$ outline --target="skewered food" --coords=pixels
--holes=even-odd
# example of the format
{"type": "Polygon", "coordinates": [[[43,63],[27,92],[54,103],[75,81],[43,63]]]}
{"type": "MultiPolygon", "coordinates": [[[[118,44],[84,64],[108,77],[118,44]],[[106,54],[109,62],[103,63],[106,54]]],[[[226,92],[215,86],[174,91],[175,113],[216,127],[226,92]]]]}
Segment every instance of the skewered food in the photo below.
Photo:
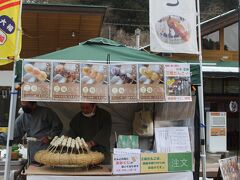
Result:
{"type": "Polygon", "coordinates": [[[24,70],[28,73],[32,73],[33,71],[33,65],[29,64],[27,64],[24,66],[24,70]]]}
{"type": "MultiPolygon", "coordinates": [[[[29,63],[24,65],[24,69],[26,73],[23,77],[24,81],[31,82],[35,82],[36,80],[43,81],[47,80],[50,81],[46,78],[48,78],[48,76],[46,72],[45,73],[46,67],[42,68],[33,66],[33,65],[29,63]],[[41,70],[42,69],[44,70],[41,70]]],[[[42,65],[45,66],[47,65],[42,65]]]]}
{"type": "Polygon", "coordinates": [[[184,27],[177,19],[170,17],[167,21],[168,26],[174,30],[175,32],[175,33],[179,34],[179,35],[184,41],[188,41],[190,37],[189,38],[189,34],[184,27]]]}
{"type": "Polygon", "coordinates": [[[104,156],[102,153],[98,152],[92,152],[83,138],[78,137],[74,139],[70,138],[72,137],[67,137],[63,136],[59,137],[55,136],[51,142],[47,150],[41,150],[36,153],[34,158],[37,162],[50,166],[68,166],[87,167],[90,165],[94,165],[99,164],[104,160],[104,156]]]}

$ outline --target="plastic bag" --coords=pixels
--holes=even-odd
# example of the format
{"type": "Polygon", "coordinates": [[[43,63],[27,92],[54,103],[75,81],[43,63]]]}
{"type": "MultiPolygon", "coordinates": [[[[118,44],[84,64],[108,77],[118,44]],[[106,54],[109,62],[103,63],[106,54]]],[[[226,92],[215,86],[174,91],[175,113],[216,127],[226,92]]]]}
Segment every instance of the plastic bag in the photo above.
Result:
{"type": "Polygon", "coordinates": [[[144,109],[138,112],[135,112],[135,115],[133,123],[133,129],[134,133],[135,133],[140,136],[149,137],[153,136],[153,131],[154,133],[153,126],[153,117],[151,111],[145,111],[144,109]]]}

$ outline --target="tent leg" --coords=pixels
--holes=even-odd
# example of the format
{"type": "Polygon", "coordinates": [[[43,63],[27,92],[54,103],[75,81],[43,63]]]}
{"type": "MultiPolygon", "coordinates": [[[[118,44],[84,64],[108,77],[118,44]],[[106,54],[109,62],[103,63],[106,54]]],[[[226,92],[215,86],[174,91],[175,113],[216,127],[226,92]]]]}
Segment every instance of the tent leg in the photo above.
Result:
{"type": "Polygon", "coordinates": [[[204,111],[203,94],[203,87],[202,85],[198,87],[199,97],[199,101],[200,117],[200,141],[201,149],[201,153],[200,157],[201,155],[202,167],[202,174],[203,180],[206,180],[206,155],[205,142],[206,144],[205,139],[205,128],[204,115],[204,111]]]}
{"type": "Polygon", "coordinates": [[[14,59],[13,68],[13,74],[12,81],[11,94],[10,109],[9,114],[8,131],[7,141],[6,150],[6,158],[5,165],[4,176],[4,180],[9,180],[10,172],[11,153],[12,149],[13,137],[14,129],[14,125],[16,109],[17,95],[17,91],[15,91],[15,76],[16,62],[14,59]]]}

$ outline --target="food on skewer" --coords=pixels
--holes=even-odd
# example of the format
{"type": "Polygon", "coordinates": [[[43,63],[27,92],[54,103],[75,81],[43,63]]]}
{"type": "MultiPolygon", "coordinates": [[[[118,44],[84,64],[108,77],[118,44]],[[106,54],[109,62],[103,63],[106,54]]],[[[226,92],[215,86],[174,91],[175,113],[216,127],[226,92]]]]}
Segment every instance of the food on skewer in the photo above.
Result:
{"type": "Polygon", "coordinates": [[[41,75],[41,70],[39,68],[35,67],[33,67],[32,74],[32,75],[36,77],[41,75]]]}
{"type": "Polygon", "coordinates": [[[67,154],[68,152],[68,151],[71,146],[72,138],[70,136],[67,140],[67,146],[66,144],[67,148],[67,154]]]}
{"type": "Polygon", "coordinates": [[[183,39],[181,40],[188,41],[190,37],[188,32],[186,30],[184,26],[175,18],[169,17],[169,19],[167,21],[168,26],[174,30],[176,34],[177,34],[183,39]]]}
{"type": "Polygon", "coordinates": [[[46,72],[42,71],[40,71],[40,74],[35,77],[40,81],[44,81],[47,80],[47,76],[46,72]]]}
{"type": "Polygon", "coordinates": [[[81,149],[83,154],[84,154],[84,147],[79,137],[77,137],[76,140],[77,143],[81,149]]]}
{"type": "Polygon", "coordinates": [[[84,149],[88,150],[86,151],[89,152],[90,151],[88,146],[84,139],[82,138],[81,137],[81,141],[84,147],[84,149]]]}
{"type": "Polygon", "coordinates": [[[73,139],[70,137],[63,136],[59,137],[55,136],[51,142],[47,150],[42,150],[37,152],[34,157],[37,162],[50,166],[64,166],[76,167],[74,166],[81,167],[87,167],[90,165],[94,165],[99,164],[104,160],[104,156],[102,153],[98,152],[94,152],[90,151],[88,146],[84,139],[79,137],[73,139]]]}
{"type": "Polygon", "coordinates": [[[28,73],[32,73],[33,72],[33,68],[34,68],[32,64],[25,64],[24,66],[24,70],[28,73]]]}

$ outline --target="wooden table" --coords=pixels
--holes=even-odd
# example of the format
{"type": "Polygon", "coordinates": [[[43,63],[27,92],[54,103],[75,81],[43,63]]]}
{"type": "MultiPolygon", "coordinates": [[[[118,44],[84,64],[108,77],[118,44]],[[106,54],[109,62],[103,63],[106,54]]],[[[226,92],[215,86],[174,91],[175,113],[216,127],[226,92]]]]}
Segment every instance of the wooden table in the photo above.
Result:
{"type": "Polygon", "coordinates": [[[106,166],[98,166],[90,169],[82,168],[78,168],[54,167],[56,168],[47,166],[38,167],[31,165],[30,165],[26,171],[25,174],[28,175],[44,175],[67,176],[106,176],[111,176],[112,174],[111,169],[110,169],[106,166]]]}

